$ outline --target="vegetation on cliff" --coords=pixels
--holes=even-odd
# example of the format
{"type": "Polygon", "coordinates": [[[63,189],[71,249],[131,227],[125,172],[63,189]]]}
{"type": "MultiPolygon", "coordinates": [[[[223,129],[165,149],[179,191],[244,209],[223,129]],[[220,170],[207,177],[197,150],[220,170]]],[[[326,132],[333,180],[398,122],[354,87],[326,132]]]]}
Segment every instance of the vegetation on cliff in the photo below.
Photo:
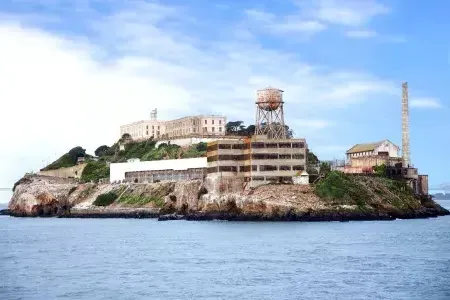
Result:
{"type": "Polygon", "coordinates": [[[101,145],[94,151],[98,157],[98,161],[93,159],[91,155],[86,154],[86,150],[78,146],[72,149],[52,163],[41,170],[51,170],[73,166],[77,164],[78,157],[84,157],[87,164],[82,173],[81,178],[82,182],[88,182],[92,181],[96,182],[100,179],[109,177],[109,163],[124,162],[132,158],[136,158],[142,161],[147,161],[169,159],[192,158],[206,156],[206,143],[200,143],[192,145],[188,147],[180,147],[179,145],[162,143],[156,147],[156,142],[152,139],[141,141],[133,141],[124,137],[110,147],[106,145],[101,145]],[[128,141],[124,146],[124,150],[120,150],[119,142],[128,141]]]}
{"type": "Polygon", "coordinates": [[[78,158],[81,157],[90,158],[91,156],[86,154],[86,150],[79,146],[76,146],[63,155],[55,161],[50,164],[42,169],[40,171],[53,170],[68,167],[75,166],[77,163],[78,158]]]}
{"type": "Polygon", "coordinates": [[[114,191],[113,193],[112,191],[107,193],[99,195],[93,203],[93,205],[98,206],[107,206],[111,205],[117,198],[118,196],[114,191]]]}
{"type": "Polygon", "coordinates": [[[110,174],[110,170],[109,166],[106,162],[102,161],[89,161],[83,171],[81,176],[81,180],[84,182],[91,182],[89,181],[97,182],[101,179],[108,179],[110,174]]]}
{"type": "Polygon", "coordinates": [[[391,207],[400,209],[407,208],[416,208],[420,206],[420,202],[414,195],[412,190],[404,182],[390,179],[380,176],[363,176],[351,175],[336,171],[331,171],[320,181],[315,186],[315,191],[316,195],[325,200],[331,205],[356,205],[360,207],[371,207],[375,208],[384,207],[391,207]]]}

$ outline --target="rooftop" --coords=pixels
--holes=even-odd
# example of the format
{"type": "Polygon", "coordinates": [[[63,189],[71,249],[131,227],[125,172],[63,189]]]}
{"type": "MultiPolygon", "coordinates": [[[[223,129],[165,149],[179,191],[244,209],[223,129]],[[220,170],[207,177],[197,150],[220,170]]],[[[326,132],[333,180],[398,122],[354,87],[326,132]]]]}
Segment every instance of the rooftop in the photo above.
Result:
{"type": "Polygon", "coordinates": [[[363,152],[376,150],[375,149],[376,147],[380,145],[383,141],[379,141],[379,142],[357,144],[351,148],[346,152],[347,154],[363,152]]]}

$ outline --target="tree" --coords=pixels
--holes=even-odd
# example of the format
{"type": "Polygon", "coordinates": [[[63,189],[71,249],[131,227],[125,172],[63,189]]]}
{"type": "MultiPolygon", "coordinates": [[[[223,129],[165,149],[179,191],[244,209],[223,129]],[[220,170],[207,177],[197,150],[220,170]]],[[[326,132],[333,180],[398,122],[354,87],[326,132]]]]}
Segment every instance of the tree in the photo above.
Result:
{"type": "Polygon", "coordinates": [[[293,130],[288,127],[290,126],[285,125],[286,136],[288,139],[292,139],[294,135],[294,134],[293,130]]]}
{"type": "Polygon", "coordinates": [[[68,153],[68,155],[73,163],[74,164],[76,164],[77,163],[78,157],[85,157],[86,153],[86,150],[79,146],[72,148],[68,153]]]}
{"type": "Polygon", "coordinates": [[[251,136],[255,134],[256,126],[254,125],[250,125],[248,126],[247,126],[246,130],[246,134],[247,136],[251,136]]]}
{"type": "Polygon", "coordinates": [[[128,141],[132,139],[131,135],[128,133],[124,133],[121,138],[120,140],[123,141],[128,141]]]}
{"type": "Polygon", "coordinates": [[[318,158],[313,152],[308,149],[306,150],[307,156],[307,163],[310,164],[315,164],[319,163],[319,159],[318,158]]]}
{"type": "Polygon", "coordinates": [[[227,134],[234,134],[238,133],[240,127],[243,123],[243,121],[229,121],[225,126],[226,135],[227,134]]]}
{"type": "Polygon", "coordinates": [[[99,157],[104,155],[105,154],[106,154],[110,147],[106,145],[101,145],[103,146],[98,147],[94,152],[95,155],[99,157]]]}
{"type": "Polygon", "coordinates": [[[325,176],[331,171],[331,167],[330,164],[323,162],[320,165],[320,173],[321,175],[325,175],[325,176]]]}
{"type": "Polygon", "coordinates": [[[373,166],[373,170],[376,175],[381,177],[385,177],[387,174],[387,168],[385,164],[384,164],[377,166],[373,166]]]}
{"type": "Polygon", "coordinates": [[[200,152],[207,151],[207,143],[201,142],[196,145],[196,150],[200,152]]]}

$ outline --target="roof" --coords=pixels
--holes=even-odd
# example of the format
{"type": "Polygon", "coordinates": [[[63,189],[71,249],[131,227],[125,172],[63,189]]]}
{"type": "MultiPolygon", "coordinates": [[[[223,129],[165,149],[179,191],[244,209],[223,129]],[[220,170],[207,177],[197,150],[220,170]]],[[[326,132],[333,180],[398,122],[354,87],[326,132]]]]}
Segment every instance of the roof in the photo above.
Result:
{"type": "Polygon", "coordinates": [[[376,147],[380,145],[383,141],[381,141],[379,142],[365,143],[361,144],[357,144],[351,148],[346,152],[348,154],[353,153],[357,153],[362,152],[371,151],[375,150],[376,147]]]}
{"type": "Polygon", "coordinates": [[[396,147],[398,147],[390,141],[386,139],[381,141],[369,143],[357,144],[351,148],[346,152],[347,154],[363,152],[369,151],[373,151],[377,147],[384,142],[388,142],[392,144],[396,147]]]}

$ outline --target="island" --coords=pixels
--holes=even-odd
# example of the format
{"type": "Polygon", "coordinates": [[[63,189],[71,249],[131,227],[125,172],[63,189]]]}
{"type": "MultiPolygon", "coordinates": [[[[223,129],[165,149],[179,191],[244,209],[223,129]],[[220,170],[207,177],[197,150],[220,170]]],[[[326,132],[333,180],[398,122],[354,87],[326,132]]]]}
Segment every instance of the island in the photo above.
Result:
{"type": "MultiPolygon", "coordinates": [[[[220,182],[209,177],[184,180],[170,180],[155,182],[109,182],[105,178],[109,175],[111,163],[120,162],[124,163],[131,158],[147,156],[157,160],[181,159],[206,156],[207,144],[196,144],[186,147],[164,144],[156,145],[155,141],[148,140],[139,142],[129,142],[123,150],[119,150],[121,140],[111,147],[99,147],[96,156],[87,156],[83,147],[75,147],[59,159],[36,174],[27,174],[14,185],[14,192],[8,208],[10,216],[23,217],[98,218],[157,218],[161,220],[218,220],[241,221],[341,221],[364,220],[384,220],[424,218],[449,215],[450,212],[433,201],[431,197],[417,196],[403,181],[387,178],[384,173],[364,174],[348,174],[323,167],[310,184],[298,184],[274,182],[251,188],[242,188],[245,184],[240,177],[221,178],[220,182]],[[67,173],[69,169],[80,178],[70,178],[61,174],[67,173]]],[[[308,160],[317,163],[317,157],[308,150],[308,160]]],[[[315,172],[308,166],[310,173],[315,172]]]]}

